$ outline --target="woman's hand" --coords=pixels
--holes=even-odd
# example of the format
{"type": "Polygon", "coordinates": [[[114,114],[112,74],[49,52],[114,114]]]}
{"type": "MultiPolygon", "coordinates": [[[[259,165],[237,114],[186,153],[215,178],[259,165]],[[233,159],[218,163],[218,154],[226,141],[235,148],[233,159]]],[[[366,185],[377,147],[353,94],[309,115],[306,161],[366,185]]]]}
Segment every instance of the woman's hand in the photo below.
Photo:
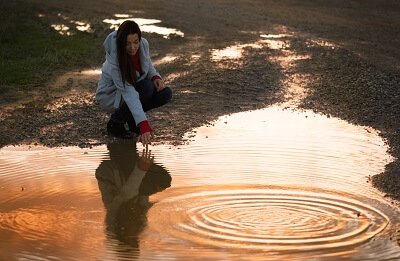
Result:
{"type": "Polygon", "coordinates": [[[144,133],[140,135],[139,134],[138,141],[140,142],[144,145],[142,146],[146,146],[147,149],[148,147],[148,145],[151,144],[151,141],[154,140],[155,137],[153,132],[146,132],[144,133]]]}
{"type": "Polygon", "coordinates": [[[158,78],[157,79],[153,79],[155,80],[153,81],[156,86],[156,88],[157,92],[158,92],[165,88],[166,86],[163,80],[158,78]]]}
{"type": "Polygon", "coordinates": [[[139,123],[140,131],[140,135],[138,136],[138,140],[140,143],[141,141],[144,147],[145,145],[147,150],[148,146],[154,138],[154,133],[148,121],[146,120],[143,121],[139,123]]]}

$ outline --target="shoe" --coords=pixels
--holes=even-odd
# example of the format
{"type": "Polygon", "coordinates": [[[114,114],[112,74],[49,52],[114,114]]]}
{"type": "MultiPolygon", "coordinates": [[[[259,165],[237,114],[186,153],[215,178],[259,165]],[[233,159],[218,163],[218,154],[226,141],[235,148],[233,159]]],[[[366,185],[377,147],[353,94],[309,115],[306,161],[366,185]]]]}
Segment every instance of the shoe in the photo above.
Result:
{"type": "Polygon", "coordinates": [[[130,139],[132,138],[126,130],[124,126],[124,124],[115,122],[111,120],[108,121],[107,128],[108,134],[112,135],[118,138],[125,139],[130,139]]]}
{"type": "Polygon", "coordinates": [[[135,121],[132,119],[127,121],[129,129],[129,130],[137,135],[141,134],[140,133],[140,128],[137,126],[136,125],[135,121]]]}

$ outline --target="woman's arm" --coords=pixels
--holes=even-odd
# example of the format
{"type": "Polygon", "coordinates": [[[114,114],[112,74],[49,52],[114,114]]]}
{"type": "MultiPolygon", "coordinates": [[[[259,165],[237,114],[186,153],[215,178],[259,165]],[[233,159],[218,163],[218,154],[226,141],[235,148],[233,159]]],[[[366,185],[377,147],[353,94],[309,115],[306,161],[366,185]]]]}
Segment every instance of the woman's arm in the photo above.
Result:
{"type": "Polygon", "coordinates": [[[117,66],[110,65],[110,72],[113,82],[120,96],[118,101],[118,93],[117,93],[116,97],[117,109],[121,102],[121,96],[126,103],[132,114],[134,118],[137,123],[148,120],[143,110],[142,103],[141,105],[139,94],[132,85],[126,82],[123,84],[121,76],[119,67],[117,66]]]}

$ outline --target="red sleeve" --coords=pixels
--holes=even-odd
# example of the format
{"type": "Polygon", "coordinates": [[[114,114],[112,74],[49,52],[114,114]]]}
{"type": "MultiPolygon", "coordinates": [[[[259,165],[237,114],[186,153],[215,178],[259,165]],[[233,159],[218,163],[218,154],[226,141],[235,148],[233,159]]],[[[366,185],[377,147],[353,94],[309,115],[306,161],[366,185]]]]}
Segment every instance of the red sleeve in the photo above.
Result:
{"type": "Polygon", "coordinates": [[[140,132],[140,136],[141,135],[147,132],[153,132],[152,128],[150,126],[149,122],[146,120],[139,123],[140,132]]]}
{"type": "Polygon", "coordinates": [[[152,77],[151,80],[152,81],[154,81],[156,79],[162,79],[160,76],[156,75],[152,77]]]}

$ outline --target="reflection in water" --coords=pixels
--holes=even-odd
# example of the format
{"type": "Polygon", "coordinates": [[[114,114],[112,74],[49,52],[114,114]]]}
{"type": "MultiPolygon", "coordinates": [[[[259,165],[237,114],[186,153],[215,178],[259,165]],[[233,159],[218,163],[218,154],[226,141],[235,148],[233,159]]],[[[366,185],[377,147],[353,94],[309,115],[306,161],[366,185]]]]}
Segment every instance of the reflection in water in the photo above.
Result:
{"type": "Polygon", "coordinates": [[[105,157],[104,148],[100,147],[93,150],[88,153],[75,147],[67,148],[50,148],[36,147],[31,148],[23,147],[8,147],[1,149],[0,158],[0,260],[54,260],[59,259],[82,260],[82,252],[87,256],[105,255],[103,244],[104,239],[103,225],[101,221],[104,212],[95,179],[92,174],[99,164],[99,159],[105,157]]]}
{"type": "Polygon", "coordinates": [[[137,154],[135,141],[126,143],[112,143],[107,146],[111,158],[102,162],[96,170],[96,177],[106,211],[105,223],[110,246],[116,248],[117,255],[122,258],[138,254],[139,248],[139,238],[140,234],[146,226],[147,218],[146,220],[147,211],[152,205],[149,201],[149,196],[170,187],[171,183],[171,177],[167,171],[162,167],[154,163],[151,152],[143,152],[141,156],[137,154]]]}
{"type": "Polygon", "coordinates": [[[117,29],[121,23],[122,23],[126,20],[134,20],[140,27],[141,31],[150,33],[154,33],[162,35],[164,38],[168,38],[172,35],[176,35],[182,37],[184,37],[184,33],[176,29],[172,28],[163,27],[155,25],[154,24],[162,23],[161,22],[161,20],[152,19],[136,18],[133,17],[129,15],[121,14],[115,14],[117,15],[113,15],[118,19],[104,19],[103,22],[109,24],[110,24],[110,29],[117,29]]]}
{"type": "MultiPolygon", "coordinates": [[[[148,238],[160,243],[158,247],[166,248],[173,244],[178,259],[204,260],[209,254],[220,260],[242,260],[244,253],[248,260],[339,260],[345,258],[352,260],[375,260],[379,258],[399,258],[399,247],[388,239],[395,229],[394,223],[398,222],[398,212],[387,205],[383,196],[367,183],[367,176],[380,173],[391,159],[386,153],[387,148],[375,130],[365,127],[355,126],[336,118],[313,114],[309,111],[304,112],[283,110],[277,106],[261,110],[241,113],[222,117],[211,125],[194,129],[195,136],[188,145],[165,152],[159,147],[155,149],[159,160],[174,173],[174,188],[154,197],[158,202],[148,213],[148,238]],[[193,251],[186,250],[179,245],[189,245],[193,251]]],[[[148,243],[146,248],[153,249],[148,243]]]]}
{"type": "Polygon", "coordinates": [[[399,221],[398,210],[367,182],[367,176],[381,172],[390,160],[385,143],[374,129],[349,124],[336,118],[273,107],[261,110],[224,116],[210,125],[197,128],[188,145],[174,147],[161,145],[151,147],[156,159],[137,152],[134,143],[113,144],[85,149],[73,148],[7,147],[0,149],[0,260],[215,260],[378,260],[399,260],[400,254],[398,243],[389,239],[399,221]],[[173,173],[174,187],[166,189],[171,183],[169,172],[173,173]],[[164,168],[154,162],[162,162],[164,168]]]}

